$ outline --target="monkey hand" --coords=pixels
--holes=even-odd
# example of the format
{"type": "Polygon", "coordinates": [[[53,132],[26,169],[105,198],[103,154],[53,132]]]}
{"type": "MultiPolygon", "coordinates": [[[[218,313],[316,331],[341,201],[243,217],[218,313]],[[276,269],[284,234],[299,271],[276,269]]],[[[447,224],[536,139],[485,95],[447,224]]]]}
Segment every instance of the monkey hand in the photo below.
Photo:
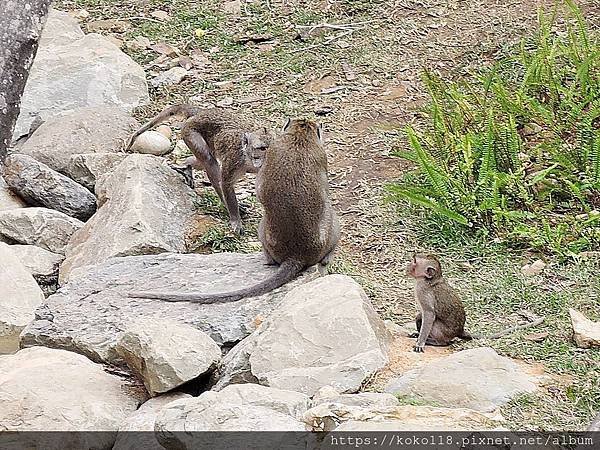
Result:
{"type": "Polygon", "coordinates": [[[424,351],[424,346],[416,345],[413,347],[413,351],[417,353],[423,353],[424,351]]]}
{"type": "Polygon", "coordinates": [[[415,333],[412,333],[407,337],[412,338],[418,338],[419,334],[419,332],[413,332],[415,333]]]}

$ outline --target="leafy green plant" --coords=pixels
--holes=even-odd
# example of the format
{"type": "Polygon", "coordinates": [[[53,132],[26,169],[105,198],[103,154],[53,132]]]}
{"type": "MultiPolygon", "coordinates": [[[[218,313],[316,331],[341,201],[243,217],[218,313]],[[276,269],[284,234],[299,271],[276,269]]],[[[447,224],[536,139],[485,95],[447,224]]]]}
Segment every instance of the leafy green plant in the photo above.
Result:
{"type": "Polygon", "coordinates": [[[600,42],[588,30],[581,12],[572,0],[563,0],[549,16],[540,11],[538,33],[531,39],[525,40],[492,67],[483,69],[466,80],[450,82],[427,70],[423,78],[431,99],[426,111],[427,125],[423,130],[407,127],[408,151],[396,151],[395,155],[415,162],[416,172],[387,187],[393,199],[403,199],[426,208],[434,214],[471,229],[484,229],[514,245],[524,245],[565,256],[600,245],[600,223],[595,211],[600,205],[600,42]],[[564,32],[556,32],[561,6],[566,6],[564,32]]]}

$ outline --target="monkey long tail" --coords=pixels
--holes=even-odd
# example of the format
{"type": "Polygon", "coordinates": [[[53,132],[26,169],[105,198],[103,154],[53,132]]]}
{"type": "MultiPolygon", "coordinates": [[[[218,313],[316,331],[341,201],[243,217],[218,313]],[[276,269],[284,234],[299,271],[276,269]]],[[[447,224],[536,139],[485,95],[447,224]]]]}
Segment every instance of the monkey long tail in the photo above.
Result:
{"type": "Polygon", "coordinates": [[[504,336],[520,330],[540,325],[544,322],[544,317],[539,317],[532,321],[525,324],[513,326],[491,335],[480,335],[472,334],[465,332],[463,334],[460,338],[465,340],[480,339],[497,339],[504,336]]]}
{"type": "Polygon", "coordinates": [[[271,277],[253,286],[228,293],[210,294],[206,295],[189,293],[172,293],[150,292],[130,292],[127,297],[140,298],[157,299],[172,302],[187,302],[204,304],[233,302],[248,297],[253,297],[265,294],[283,285],[297,277],[304,268],[303,264],[296,261],[288,260],[281,264],[278,271],[271,277]]]}
{"type": "Polygon", "coordinates": [[[179,115],[183,115],[186,119],[197,114],[201,109],[198,107],[186,104],[182,104],[180,105],[171,106],[164,109],[154,118],[141,127],[140,129],[136,131],[130,139],[125,150],[129,151],[137,137],[146,131],[162,123],[172,116],[179,115]]]}

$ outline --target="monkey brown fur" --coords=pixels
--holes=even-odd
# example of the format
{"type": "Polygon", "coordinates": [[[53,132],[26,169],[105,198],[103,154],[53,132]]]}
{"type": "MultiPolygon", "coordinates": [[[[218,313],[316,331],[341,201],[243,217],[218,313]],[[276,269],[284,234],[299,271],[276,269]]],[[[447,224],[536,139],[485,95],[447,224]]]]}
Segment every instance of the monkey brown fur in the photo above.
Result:
{"type": "Polygon", "coordinates": [[[414,347],[414,352],[423,352],[426,344],[437,346],[448,346],[454,338],[469,340],[474,339],[496,339],[515,331],[539,325],[543,322],[544,317],[535,317],[531,322],[521,325],[517,325],[488,336],[470,334],[464,330],[466,316],[463,304],[455,290],[444,280],[440,260],[435,255],[414,255],[407,268],[407,274],[415,279],[415,297],[420,311],[416,318],[417,333],[410,337],[417,337],[417,341],[414,347]]]}
{"type": "Polygon", "coordinates": [[[293,119],[288,121],[282,133],[271,146],[265,157],[262,167],[257,176],[257,195],[264,208],[264,215],[259,226],[259,237],[268,264],[279,264],[279,270],[271,277],[251,287],[228,293],[204,295],[200,294],[175,294],[146,292],[130,293],[130,297],[155,298],[170,301],[185,301],[201,303],[211,303],[235,301],[243,298],[261,295],[279,287],[295,278],[303,269],[316,264],[326,266],[330,261],[339,239],[339,221],[330,201],[327,174],[327,158],[323,146],[320,126],[314,122],[302,119],[293,119]]]}
{"type": "MultiPolygon", "coordinates": [[[[183,116],[187,119],[183,126],[181,133],[182,138],[193,154],[186,162],[186,170],[190,172],[192,168],[205,170],[211,184],[227,208],[230,218],[230,225],[235,232],[242,233],[242,226],[238,203],[234,188],[236,183],[247,173],[256,173],[260,168],[272,137],[265,127],[260,127],[242,120],[232,114],[217,108],[202,109],[188,105],[178,105],[167,108],[137,131],[131,138],[127,148],[127,151],[139,135],[173,116],[183,116]]],[[[189,172],[189,179],[194,180],[189,172]]]]}
{"type": "Polygon", "coordinates": [[[415,296],[420,312],[416,318],[416,325],[419,332],[416,344],[414,348],[414,352],[423,352],[425,344],[437,346],[448,346],[454,338],[472,339],[464,330],[466,318],[464,307],[456,292],[451,288],[443,277],[441,265],[437,257],[430,255],[415,255],[407,269],[407,274],[415,279],[415,296]]]}

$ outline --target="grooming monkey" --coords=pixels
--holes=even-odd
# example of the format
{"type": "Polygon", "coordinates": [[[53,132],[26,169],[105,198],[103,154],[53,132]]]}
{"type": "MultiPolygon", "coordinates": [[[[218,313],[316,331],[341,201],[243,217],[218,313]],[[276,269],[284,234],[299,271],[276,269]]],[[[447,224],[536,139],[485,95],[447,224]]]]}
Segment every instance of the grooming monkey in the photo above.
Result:
{"type": "Polygon", "coordinates": [[[178,105],[166,108],[153,119],[140,128],[130,139],[127,149],[128,151],[137,137],[144,132],[162,123],[172,116],[182,116],[187,119],[182,128],[181,137],[194,155],[187,159],[184,174],[193,188],[192,168],[205,170],[211,184],[228,210],[231,228],[238,234],[243,231],[238,202],[234,189],[235,183],[247,173],[256,173],[260,168],[272,137],[265,127],[259,127],[245,122],[225,111],[215,108],[203,109],[189,105],[178,105]]]}
{"type": "Polygon", "coordinates": [[[415,297],[420,311],[416,318],[416,325],[418,332],[410,337],[417,337],[417,341],[414,347],[414,352],[423,352],[426,344],[436,346],[448,346],[454,338],[458,338],[467,340],[484,338],[495,339],[517,330],[539,325],[543,322],[543,318],[536,318],[533,322],[509,328],[490,336],[471,335],[464,330],[466,316],[463,304],[455,291],[446,281],[443,277],[440,261],[433,255],[415,255],[407,268],[407,274],[415,279],[415,297]]]}
{"type": "Polygon", "coordinates": [[[277,288],[294,279],[307,267],[318,264],[324,267],[329,263],[339,240],[339,221],[330,201],[327,174],[327,158],[323,147],[321,127],[314,122],[302,119],[290,119],[287,123],[282,133],[269,148],[257,177],[257,196],[264,208],[264,214],[258,230],[267,264],[279,264],[279,270],[271,277],[253,286],[236,291],[221,294],[167,293],[144,292],[130,293],[130,297],[159,299],[175,302],[185,301],[199,303],[224,303],[264,294],[277,288]]]}

